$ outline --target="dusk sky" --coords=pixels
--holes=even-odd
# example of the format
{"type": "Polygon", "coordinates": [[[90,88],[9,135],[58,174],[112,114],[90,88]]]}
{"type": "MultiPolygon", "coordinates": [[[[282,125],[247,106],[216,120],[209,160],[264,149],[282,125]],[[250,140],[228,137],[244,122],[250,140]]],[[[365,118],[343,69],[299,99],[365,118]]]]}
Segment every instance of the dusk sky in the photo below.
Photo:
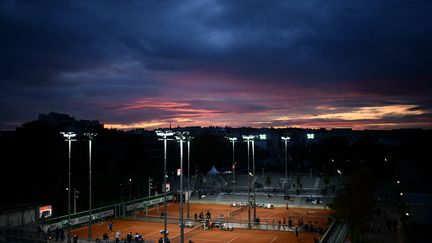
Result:
{"type": "Polygon", "coordinates": [[[153,1],[18,1],[2,0],[0,7],[0,130],[11,130],[25,122],[37,119],[38,114],[53,112],[66,113],[78,119],[97,120],[109,127],[124,129],[139,127],[151,129],[159,127],[182,126],[280,127],[378,129],[409,128],[432,128],[432,1],[425,0],[279,1],[231,0],[153,1]]]}

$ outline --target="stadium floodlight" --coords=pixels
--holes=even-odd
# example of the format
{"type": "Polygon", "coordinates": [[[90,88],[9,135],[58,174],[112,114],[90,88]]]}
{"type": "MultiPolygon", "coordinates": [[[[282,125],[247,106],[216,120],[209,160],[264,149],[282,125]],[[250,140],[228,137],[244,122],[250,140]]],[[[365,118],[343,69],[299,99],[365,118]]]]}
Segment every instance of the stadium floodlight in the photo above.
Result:
{"type": "Polygon", "coordinates": [[[68,214],[67,231],[67,241],[70,242],[71,242],[70,228],[70,219],[71,201],[71,197],[70,199],[71,194],[71,190],[69,190],[70,187],[71,189],[71,142],[76,141],[76,139],[73,139],[77,134],[73,132],[60,132],[68,143],[68,214]]]}
{"type": "Polygon", "coordinates": [[[175,138],[180,144],[180,243],[184,243],[184,232],[183,211],[183,142],[187,141],[189,137],[189,132],[185,131],[183,132],[179,132],[175,134],[175,138]]]}
{"type": "Polygon", "coordinates": [[[237,137],[228,137],[230,136],[226,137],[232,144],[232,169],[233,175],[232,188],[233,194],[235,190],[235,182],[236,184],[235,175],[235,169],[236,165],[235,160],[235,147],[234,145],[237,140],[237,137]]]}
{"type": "Polygon", "coordinates": [[[164,141],[164,173],[163,177],[164,177],[163,181],[164,181],[163,185],[164,199],[164,208],[163,212],[164,216],[164,242],[167,242],[168,238],[167,237],[167,191],[167,185],[166,181],[167,177],[166,167],[167,161],[167,154],[166,156],[167,148],[167,140],[171,140],[170,139],[174,134],[174,132],[170,131],[163,131],[157,130],[159,131],[155,131],[157,136],[162,137],[162,139],[159,139],[164,141]]]}
{"type": "Polygon", "coordinates": [[[188,195],[187,200],[187,215],[188,221],[190,218],[190,145],[191,141],[193,138],[192,136],[188,136],[187,138],[188,154],[188,170],[187,181],[188,179],[187,192],[188,195]]]}
{"type": "Polygon", "coordinates": [[[88,236],[88,240],[91,241],[92,237],[92,192],[92,141],[97,134],[98,133],[84,133],[84,137],[85,135],[88,139],[89,143],[89,223],[88,236]]]}
{"type": "Polygon", "coordinates": [[[290,137],[288,136],[281,136],[281,138],[284,142],[285,148],[285,181],[284,186],[285,196],[287,196],[288,183],[287,174],[287,144],[289,140],[290,142],[290,137]]]}
{"type": "MultiPolygon", "coordinates": [[[[253,184],[253,188],[255,189],[255,170],[254,155],[254,139],[257,137],[254,135],[242,135],[242,137],[247,144],[247,148],[248,156],[247,154],[248,166],[248,171],[249,175],[251,175],[253,184]],[[250,168],[250,143],[252,143],[253,165],[253,169],[252,173],[251,173],[250,168]]],[[[250,213],[251,204],[250,200],[251,196],[251,186],[250,179],[248,176],[248,227],[251,228],[251,211],[250,213]]],[[[255,195],[255,190],[254,191],[253,205],[255,214],[254,217],[254,222],[256,222],[256,218],[255,195]]]]}

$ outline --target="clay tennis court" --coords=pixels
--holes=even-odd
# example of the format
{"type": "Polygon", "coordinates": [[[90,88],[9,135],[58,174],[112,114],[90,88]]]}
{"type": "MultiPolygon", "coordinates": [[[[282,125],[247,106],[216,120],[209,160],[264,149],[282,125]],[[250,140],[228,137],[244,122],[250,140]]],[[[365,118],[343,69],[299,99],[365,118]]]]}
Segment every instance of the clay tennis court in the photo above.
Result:
{"type": "MultiPolygon", "coordinates": [[[[315,233],[305,233],[301,232],[299,235],[299,240],[296,239],[295,233],[291,232],[257,230],[239,229],[235,229],[232,231],[224,231],[216,228],[211,230],[204,230],[200,227],[196,229],[185,228],[185,242],[189,242],[190,239],[195,243],[248,243],[252,242],[263,243],[270,243],[309,242],[313,243],[315,238],[319,239],[319,234],[315,233]]],[[[115,231],[119,230],[124,238],[129,232],[142,234],[145,240],[157,242],[161,236],[160,231],[163,227],[163,223],[159,223],[128,220],[112,220],[113,224],[113,232],[108,234],[110,241],[115,240],[115,231]]],[[[168,224],[169,237],[172,243],[180,242],[179,233],[180,235],[180,227],[176,224],[168,224]]],[[[92,229],[93,235],[93,239],[97,237],[102,238],[102,236],[108,229],[108,222],[104,222],[106,223],[93,225],[92,229]]],[[[86,238],[88,233],[88,227],[82,227],[72,231],[73,234],[77,234],[80,238],[86,238]]]]}
{"type": "MultiPolygon", "coordinates": [[[[327,228],[328,218],[331,214],[331,210],[326,209],[304,208],[274,208],[270,209],[257,207],[256,210],[257,217],[259,217],[262,223],[273,224],[277,225],[279,220],[283,221],[284,217],[287,222],[290,217],[293,221],[293,225],[297,225],[300,218],[306,224],[310,223],[315,227],[327,228]]],[[[248,221],[248,211],[247,207],[239,208],[241,207],[232,207],[226,204],[199,204],[190,203],[190,217],[193,218],[195,212],[199,215],[201,211],[205,215],[208,210],[210,212],[213,220],[218,219],[228,219],[234,221],[248,221]],[[232,214],[236,211],[235,215],[232,214]]],[[[167,218],[179,218],[180,206],[178,203],[170,203],[167,207],[167,218]]],[[[150,216],[159,217],[163,211],[163,205],[147,211],[147,215],[150,216]]],[[[187,205],[184,203],[184,217],[186,220],[187,214],[187,205]]],[[[137,216],[146,216],[145,211],[137,213],[137,216]]],[[[253,218],[253,208],[251,208],[251,218],[253,218]]]]}
{"type": "MultiPolygon", "coordinates": [[[[185,228],[185,242],[192,240],[193,242],[218,243],[242,243],[257,242],[261,243],[294,242],[298,242],[294,232],[271,230],[244,229],[236,228],[232,231],[227,231],[216,228],[209,230],[203,230],[201,226],[194,228],[185,228]]],[[[319,209],[297,208],[276,208],[270,209],[257,207],[256,212],[262,223],[269,225],[268,229],[278,229],[278,220],[292,218],[294,225],[297,225],[297,219],[302,218],[305,224],[312,223],[314,227],[318,227],[327,228],[328,217],[331,213],[331,210],[319,209]]],[[[147,216],[151,218],[158,218],[160,222],[151,222],[136,220],[117,219],[113,220],[113,232],[109,234],[109,240],[115,240],[115,231],[120,230],[122,237],[126,237],[126,233],[138,233],[143,235],[145,240],[157,242],[161,236],[160,232],[163,228],[163,223],[161,220],[161,214],[163,211],[163,205],[144,211],[138,212],[134,215],[138,218],[147,216]]],[[[198,214],[202,211],[205,215],[208,210],[211,213],[213,221],[219,218],[228,219],[234,221],[238,221],[247,222],[248,214],[247,207],[241,208],[223,204],[198,204],[190,203],[190,214],[192,218],[195,212],[198,214]],[[237,212],[234,216],[231,214],[237,212]]],[[[177,203],[169,203],[167,207],[167,216],[170,222],[179,217],[180,205],[177,203]]],[[[178,224],[168,223],[168,235],[172,242],[179,242],[180,229],[178,224]]],[[[102,240],[102,235],[108,231],[108,221],[101,224],[94,224],[92,228],[94,238],[98,237],[102,240]]],[[[299,242],[314,242],[314,237],[318,239],[320,235],[316,233],[304,232],[299,233],[299,242]]],[[[72,231],[81,238],[86,238],[88,234],[88,227],[83,227],[72,231]]],[[[186,220],[187,212],[187,207],[185,203],[184,208],[184,217],[186,220]]],[[[253,216],[253,209],[251,209],[251,219],[253,216]]]]}

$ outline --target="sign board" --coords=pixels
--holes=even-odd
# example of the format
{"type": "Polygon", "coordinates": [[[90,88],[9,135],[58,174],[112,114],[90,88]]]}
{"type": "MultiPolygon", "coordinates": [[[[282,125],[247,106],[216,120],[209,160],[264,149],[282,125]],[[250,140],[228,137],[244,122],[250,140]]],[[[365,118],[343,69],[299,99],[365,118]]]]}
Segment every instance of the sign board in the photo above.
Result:
{"type": "Polygon", "coordinates": [[[39,219],[44,219],[52,216],[52,207],[51,205],[47,205],[45,206],[39,207],[39,219]]]}

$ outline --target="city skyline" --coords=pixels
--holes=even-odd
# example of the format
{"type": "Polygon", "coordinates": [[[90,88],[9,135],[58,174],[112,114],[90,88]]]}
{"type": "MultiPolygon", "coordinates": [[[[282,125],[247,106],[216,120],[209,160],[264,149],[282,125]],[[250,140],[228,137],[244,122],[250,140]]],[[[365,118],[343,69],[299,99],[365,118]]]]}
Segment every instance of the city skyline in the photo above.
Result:
{"type": "Polygon", "coordinates": [[[118,129],[199,126],[331,128],[374,129],[417,128],[432,128],[432,68],[429,59],[432,53],[432,30],[431,3],[426,1],[388,1],[332,2],[308,1],[297,3],[282,1],[242,1],[126,2],[50,2],[2,1],[0,5],[0,22],[4,35],[0,41],[0,130],[11,130],[25,122],[36,119],[39,114],[53,111],[68,114],[78,119],[98,120],[108,128],[118,129]]]}

